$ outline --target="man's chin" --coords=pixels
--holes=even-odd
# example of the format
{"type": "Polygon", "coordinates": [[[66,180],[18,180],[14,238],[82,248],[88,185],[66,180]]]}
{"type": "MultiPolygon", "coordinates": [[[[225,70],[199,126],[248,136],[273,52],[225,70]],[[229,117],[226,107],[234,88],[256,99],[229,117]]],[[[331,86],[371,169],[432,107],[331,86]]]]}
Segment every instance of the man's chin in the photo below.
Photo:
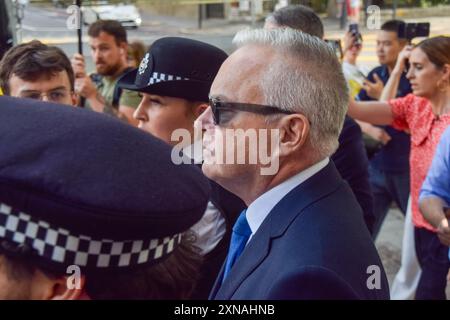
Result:
{"type": "Polygon", "coordinates": [[[226,182],[227,178],[229,178],[229,176],[225,174],[222,170],[224,165],[213,163],[204,162],[202,165],[202,170],[205,176],[211,180],[212,180],[221,185],[224,187],[223,183],[226,182]]]}
{"type": "Polygon", "coordinates": [[[96,66],[96,72],[101,75],[104,75],[105,71],[105,68],[102,66],[96,66]]]}
{"type": "Polygon", "coordinates": [[[110,68],[109,68],[105,65],[96,65],[96,69],[97,73],[103,76],[110,76],[111,74],[112,73],[110,68]]]}
{"type": "Polygon", "coordinates": [[[202,166],[202,170],[205,176],[209,179],[215,182],[221,186],[225,189],[233,193],[234,193],[231,187],[234,184],[230,184],[230,182],[234,180],[233,175],[231,170],[231,172],[220,170],[227,166],[226,165],[212,164],[204,163],[202,166]]]}
{"type": "Polygon", "coordinates": [[[212,180],[215,180],[217,168],[213,168],[217,165],[211,164],[209,164],[206,160],[202,165],[202,170],[205,176],[212,180]]]}
{"type": "Polygon", "coordinates": [[[214,181],[222,185],[222,182],[225,182],[229,180],[232,180],[238,177],[242,174],[236,170],[236,166],[233,164],[224,164],[212,163],[205,160],[202,165],[202,170],[205,176],[214,181]]]}

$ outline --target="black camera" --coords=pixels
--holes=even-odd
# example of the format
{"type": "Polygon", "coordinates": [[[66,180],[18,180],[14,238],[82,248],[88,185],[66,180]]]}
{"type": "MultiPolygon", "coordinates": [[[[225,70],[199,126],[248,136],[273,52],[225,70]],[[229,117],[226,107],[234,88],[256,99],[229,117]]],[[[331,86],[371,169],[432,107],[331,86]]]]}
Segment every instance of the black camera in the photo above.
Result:
{"type": "Polygon", "coordinates": [[[349,25],[349,31],[355,38],[355,45],[361,45],[362,43],[362,36],[359,30],[358,24],[354,23],[350,24],[349,25]]]}
{"type": "Polygon", "coordinates": [[[430,33],[430,23],[426,22],[428,23],[407,23],[399,25],[398,32],[398,37],[402,39],[406,39],[410,42],[413,38],[420,37],[428,37],[430,33]]]}

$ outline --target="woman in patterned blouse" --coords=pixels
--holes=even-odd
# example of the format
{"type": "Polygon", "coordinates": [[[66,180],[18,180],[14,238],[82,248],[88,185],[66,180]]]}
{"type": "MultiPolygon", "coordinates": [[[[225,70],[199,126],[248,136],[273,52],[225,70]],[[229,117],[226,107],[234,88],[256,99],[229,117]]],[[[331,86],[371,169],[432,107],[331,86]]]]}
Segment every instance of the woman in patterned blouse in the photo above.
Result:
{"type": "Polygon", "coordinates": [[[400,76],[405,70],[408,60],[410,65],[406,76],[410,81],[413,93],[402,98],[394,99],[384,102],[350,102],[348,114],[356,119],[378,125],[391,125],[396,129],[408,131],[411,135],[410,173],[411,181],[412,216],[415,229],[415,241],[417,255],[422,272],[416,294],[416,299],[445,299],[446,277],[450,265],[447,254],[448,248],[440,243],[436,232],[450,232],[450,230],[443,230],[442,226],[433,226],[426,221],[420,211],[418,202],[420,189],[430,166],[441,135],[450,124],[450,37],[441,36],[424,40],[415,46],[404,50],[400,56],[383,93],[385,98],[392,95],[397,89],[400,76]]]}

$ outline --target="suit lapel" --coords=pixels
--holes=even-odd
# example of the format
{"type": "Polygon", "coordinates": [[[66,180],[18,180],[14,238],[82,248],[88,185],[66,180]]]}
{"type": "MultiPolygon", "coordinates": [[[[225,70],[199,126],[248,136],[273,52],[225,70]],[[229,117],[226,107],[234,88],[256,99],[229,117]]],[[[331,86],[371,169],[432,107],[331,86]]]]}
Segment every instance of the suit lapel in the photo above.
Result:
{"type": "Polygon", "coordinates": [[[252,238],[241,255],[236,262],[225,281],[221,284],[223,273],[223,267],[214,286],[210,299],[226,300],[231,299],[233,295],[242,283],[258,266],[267,256],[269,253],[271,239],[281,236],[291,223],[301,212],[305,207],[336,190],[343,182],[332,161],[326,167],[287,194],[272,210],[252,238]]]}
{"type": "Polygon", "coordinates": [[[213,300],[216,299],[216,296],[219,289],[220,289],[224,273],[224,271],[226,260],[225,260],[215,281],[209,296],[208,298],[209,300],[213,300]]]}

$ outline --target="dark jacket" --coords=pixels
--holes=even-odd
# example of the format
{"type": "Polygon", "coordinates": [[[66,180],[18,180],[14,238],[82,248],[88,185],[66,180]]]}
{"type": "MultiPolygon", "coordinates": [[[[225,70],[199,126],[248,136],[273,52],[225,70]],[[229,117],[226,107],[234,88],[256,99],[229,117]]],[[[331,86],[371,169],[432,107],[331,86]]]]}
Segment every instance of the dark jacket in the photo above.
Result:
{"type": "Polygon", "coordinates": [[[358,202],[362,209],[364,220],[369,231],[372,232],[374,222],[373,203],[373,196],[369,179],[369,175],[368,168],[369,164],[362,137],[362,133],[358,124],[350,117],[346,116],[342,131],[339,137],[339,146],[337,150],[331,157],[335,164],[338,171],[344,180],[348,182],[358,202]]]}
{"type": "Polygon", "coordinates": [[[326,167],[291,191],[274,207],[250,241],[222,284],[223,267],[210,296],[211,299],[226,300],[235,299],[389,299],[389,291],[388,282],[382,264],[368,230],[365,228],[361,210],[347,183],[341,177],[331,161],[326,167]],[[377,281],[372,282],[372,268],[377,269],[376,275],[377,281]],[[370,290],[369,283],[380,287],[370,290]]]}

